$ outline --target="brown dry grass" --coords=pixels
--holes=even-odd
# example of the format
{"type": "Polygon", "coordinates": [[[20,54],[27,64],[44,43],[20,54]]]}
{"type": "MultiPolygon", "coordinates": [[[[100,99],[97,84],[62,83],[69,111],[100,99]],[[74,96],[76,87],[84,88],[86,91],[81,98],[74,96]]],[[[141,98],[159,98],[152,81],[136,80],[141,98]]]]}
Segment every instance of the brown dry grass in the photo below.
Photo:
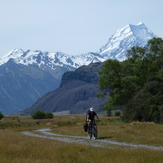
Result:
{"type": "MultiPolygon", "coordinates": [[[[4,119],[0,123],[1,124],[8,124],[6,128],[0,130],[0,162],[5,163],[71,163],[94,163],[98,162],[103,163],[159,163],[163,162],[162,151],[146,149],[139,148],[119,147],[108,149],[87,146],[70,143],[65,143],[53,140],[44,139],[25,136],[20,134],[20,131],[24,130],[28,130],[47,127],[53,128],[55,132],[67,134],[72,135],[86,135],[82,128],[83,123],[85,116],[69,115],[67,116],[55,116],[53,120],[43,120],[39,121],[39,125],[37,124],[38,120],[33,120],[29,117],[20,117],[20,121],[12,118],[4,119]]],[[[125,141],[125,140],[153,144],[163,144],[162,138],[163,136],[163,126],[151,123],[132,123],[126,124],[118,121],[114,119],[109,119],[101,116],[102,121],[98,123],[99,132],[99,137],[103,138],[107,138],[125,141]],[[145,139],[145,136],[157,137],[158,141],[150,137],[145,139]]]]}

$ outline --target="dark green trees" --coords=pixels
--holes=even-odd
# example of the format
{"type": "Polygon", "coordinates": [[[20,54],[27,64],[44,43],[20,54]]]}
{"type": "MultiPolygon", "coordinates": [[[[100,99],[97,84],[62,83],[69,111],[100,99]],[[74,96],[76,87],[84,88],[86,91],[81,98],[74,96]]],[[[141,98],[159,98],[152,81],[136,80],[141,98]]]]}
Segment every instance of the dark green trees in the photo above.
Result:
{"type": "Polygon", "coordinates": [[[109,60],[104,63],[102,71],[99,74],[100,78],[99,83],[99,88],[104,91],[110,92],[110,96],[107,103],[105,107],[108,110],[115,109],[113,108],[121,107],[123,111],[123,119],[128,121],[131,120],[148,121],[152,121],[156,122],[163,123],[163,40],[160,38],[154,38],[148,42],[148,44],[144,47],[135,47],[131,48],[128,52],[128,59],[122,62],[115,60],[109,60]]]}
{"type": "Polygon", "coordinates": [[[0,121],[4,116],[0,111],[0,121]]]}
{"type": "Polygon", "coordinates": [[[53,114],[49,112],[50,113],[43,112],[45,111],[38,110],[35,112],[31,114],[33,115],[31,115],[33,119],[52,119],[53,118],[53,114]]]}

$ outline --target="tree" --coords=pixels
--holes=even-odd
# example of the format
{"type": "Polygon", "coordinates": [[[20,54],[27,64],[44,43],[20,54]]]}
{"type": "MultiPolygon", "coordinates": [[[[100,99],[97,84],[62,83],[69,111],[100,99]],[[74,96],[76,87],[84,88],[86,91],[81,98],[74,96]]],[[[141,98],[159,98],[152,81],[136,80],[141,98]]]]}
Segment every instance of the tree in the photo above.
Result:
{"type": "Polygon", "coordinates": [[[99,73],[99,88],[104,91],[104,95],[108,91],[110,94],[109,98],[104,108],[110,111],[112,109],[119,107],[121,107],[123,111],[123,119],[126,120],[152,121],[163,123],[163,112],[162,108],[163,104],[163,84],[162,86],[163,80],[163,40],[160,38],[154,38],[149,41],[145,47],[133,47],[127,52],[128,59],[122,62],[115,60],[109,60],[105,62],[102,69],[99,73]]]}
{"type": "Polygon", "coordinates": [[[0,121],[4,116],[0,111],[0,121]]]}

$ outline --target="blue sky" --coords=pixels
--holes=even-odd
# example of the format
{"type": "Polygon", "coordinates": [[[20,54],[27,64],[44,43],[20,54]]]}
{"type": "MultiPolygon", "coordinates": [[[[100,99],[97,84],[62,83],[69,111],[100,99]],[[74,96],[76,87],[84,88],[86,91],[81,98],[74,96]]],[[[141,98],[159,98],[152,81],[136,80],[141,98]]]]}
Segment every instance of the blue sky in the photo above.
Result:
{"type": "Polygon", "coordinates": [[[109,0],[0,0],[0,56],[10,51],[15,48],[21,48],[25,50],[29,49],[34,50],[39,50],[55,52],[60,51],[68,54],[75,55],[85,53],[91,51],[95,52],[108,41],[109,37],[119,29],[128,24],[137,24],[141,21],[159,37],[163,37],[163,0],[113,0],[115,1],[109,0]]]}

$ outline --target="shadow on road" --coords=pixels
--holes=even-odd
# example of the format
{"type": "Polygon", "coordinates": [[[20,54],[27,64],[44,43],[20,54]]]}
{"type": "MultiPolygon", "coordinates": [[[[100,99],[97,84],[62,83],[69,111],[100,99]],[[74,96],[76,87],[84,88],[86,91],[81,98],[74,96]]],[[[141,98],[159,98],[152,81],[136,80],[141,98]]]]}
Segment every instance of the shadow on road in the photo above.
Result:
{"type": "Polygon", "coordinates": [[[107,136],[109,137],[98,137],[99,140],[108,139],[112,139],[114,137],[110,136],[107,136]]]}

